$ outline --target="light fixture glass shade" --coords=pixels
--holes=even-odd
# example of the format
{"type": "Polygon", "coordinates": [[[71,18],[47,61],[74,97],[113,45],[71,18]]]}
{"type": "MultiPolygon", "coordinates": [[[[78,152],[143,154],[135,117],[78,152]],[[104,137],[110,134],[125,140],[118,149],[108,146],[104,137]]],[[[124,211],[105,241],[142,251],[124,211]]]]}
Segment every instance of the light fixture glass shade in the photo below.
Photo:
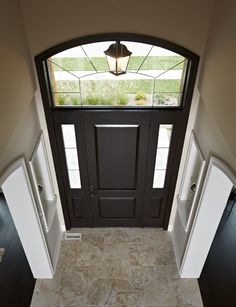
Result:
{"type": "Polygon", "coordinates": [[[124,74],[126,71],[129,60],[129,56],[122,58],[115,59],[115,58],[108,56],[107,55],[107,59],[109,67],[110,72],[116,75],[124,74]]]}
{"type": "Polygon", "coordinates": [[[130,57],[132,53],[128,50],[126,46],[122,44],[119,41],[109,46],[109,48],[105,51],[104,52],[107,58],[107,60],[110,72],[114,74],[115,75],[120,75],[125,73],[127,68],[130,57]]]}

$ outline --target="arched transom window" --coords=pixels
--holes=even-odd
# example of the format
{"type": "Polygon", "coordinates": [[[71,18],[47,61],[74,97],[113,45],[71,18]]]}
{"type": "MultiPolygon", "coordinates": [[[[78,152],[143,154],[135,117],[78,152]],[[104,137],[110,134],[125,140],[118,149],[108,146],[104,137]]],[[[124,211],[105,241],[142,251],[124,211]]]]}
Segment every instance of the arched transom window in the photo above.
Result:
{"type": "Polygon", "coordinates": [[[127,41],[121,41],[120,43],[125,45],[131,53],[126,72],[117,76],[110,72],[106,56],[104,52],[108,49],[110,45],[116,43],[115,41],[103,41],[78,46],[61,52],[54,55],[47,59],[47,65],[49,73],[51,95],[54,107],[66,107],[70,106],[81,107],[176,107],[181,106],[183,90],[185,81],[185,75],[188,59],[178,54],[166,49],[153,45],[144,43],[127,41]]]}

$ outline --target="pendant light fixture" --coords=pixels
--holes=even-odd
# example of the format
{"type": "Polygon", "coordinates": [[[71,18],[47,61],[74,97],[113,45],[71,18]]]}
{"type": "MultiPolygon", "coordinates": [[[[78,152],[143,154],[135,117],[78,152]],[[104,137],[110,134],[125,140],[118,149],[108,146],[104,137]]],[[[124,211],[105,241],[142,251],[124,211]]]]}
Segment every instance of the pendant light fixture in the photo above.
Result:
{"type": "Polygon", "coordinates": [[[108,49],[104,52],[106,56],[110,72],[115,75],[118,76],[126,73],[126,71],[130,57],[132,53],[132,52],[129,51],[125,45],[120,43],[120,41],[116,41],[115,43],[110,45],[108,49]]]}

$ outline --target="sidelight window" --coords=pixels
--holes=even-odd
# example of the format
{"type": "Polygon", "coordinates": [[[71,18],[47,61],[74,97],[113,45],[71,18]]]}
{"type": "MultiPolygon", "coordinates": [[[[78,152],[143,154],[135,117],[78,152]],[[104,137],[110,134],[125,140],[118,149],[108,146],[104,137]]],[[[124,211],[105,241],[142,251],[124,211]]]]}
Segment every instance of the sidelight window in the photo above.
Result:
{"type": "Polygon", "coordinates": [[[158,141],[156,153],[155,167],[154,172],[153,184],[153,188],[162,188],[164,187],[166,172],[168,160],[170,144],[171,140],[173,125],[162,124],[159,127],[158,141]]]}
{"type": "Polygon", "coordinates": [[[67,169],[69,178],[70,188],[74,189],[78,189],[81,188],[80,172],[78,159],[77,148],[74,125],[68,124],[63,124],[62,127],[62,133],[63,137],[65,154],[66,158],[67,169]]]}

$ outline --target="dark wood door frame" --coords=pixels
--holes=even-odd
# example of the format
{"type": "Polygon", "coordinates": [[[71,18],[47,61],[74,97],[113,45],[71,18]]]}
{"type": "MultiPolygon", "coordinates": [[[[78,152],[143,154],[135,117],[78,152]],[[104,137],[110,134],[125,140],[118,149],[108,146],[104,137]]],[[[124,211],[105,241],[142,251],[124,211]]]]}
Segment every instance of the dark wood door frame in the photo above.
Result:
{"type": "MultiPolygon", "coordinates": [[[[121,110],[113,112],[112,110],[67,110],[63,112],[60,110],[54,110],[53,115],[54,128],[57,144],[57,152],[60,162],[61,176],[66,197],[68,213],[72,227],[101,226],[142,226],[163,227],[165,220],[167,211],[171,206],[173,197],[174,189],[171,191],[172,186],[175,187],[175,182],[178,171],[178,165],[175,161],[181,157],[180,129],[182,120],[182,114],[173,110],[146,110],[142,111],[132,110],[121,110]],[[95,179],[88,178],[89,174],[94,173],[92,178],[97,178],[96,171],[96,157],[91,153],[96,151],[92,149],[93,145],[86,144],[89,138],[94,135],[96,125],[116,123],[117,124],[138,124],[145,123],[145,116],[148,120],[146,123],[146,136],[145,145],[142,141],[143,148],[139,150],[146,151],[141,160],[145,164],[142,176],[145,180],[139,193],[144,193],[143,196],[139,195],[139,199],[142,203],[138,205],[139,211],[139,216],[142,212],[142,218],[139,223],[137,219],[127,221],[117,220],[117,221],[110,219],[110,225],[106,220],[99,222],[98,217],[96,218],[98,195],[91,198],[90,183],[94,184],[95,179]],[[70,189],[68,177],[66,159],[64,150],[61,124],[72,124],[75,128],[82,184],[82,189],[70,189]],[[157,189],[153,189],[153,173],[155,162],[159,128],[163,124],[172,124],[173,128],[170,146],[165,184],[164,188],[157,189]],[[153,213],[152,205],[155,204],[156,210],[160,209],[160,213],[153,213]],[[136,121],[139,117],[141,121],[136,121]]],[[[106,193],[102,192],[103,198],[109,196],[114,198],[114,193],[107,191],[106,193]]],[[[129,196],[130,200],[135,194],[127,191],[124,195],[129,196]]],[[[117,197],[122,194],[122,188],[117,195],[117,197]]]]}
{"type": "Polygon", "coordinates": [[[173,175],[173,179],[170,185],[167,205],[164,219],[163,228],[167,230],[171,209],[172,203],[178,171],[185,135],[194,87],[199,59],[197,55],[186,49],[176,44],[155,37],[137,34],[117,33],[92,35],[79,38],[68,41],[53,47],[36,56],[35,59],[38,76],[42,97],[44,109],[51,146],[57,179],[65,222],[67,230],[71,228],[71,222],[69,216],[69,210],[67,205],[67,201],[62,174],[63,170],[60,162],[60,158],[57,149],[56,133],[53,120],[54,113],[72,111],[73,107],[64,108],[60,111],[58,107],[53,106],[53,102],[50,91],[50,82],[46,62],[47,58],[61,51],[80,45],[88,43],[110,40],[126,40],[151,44],[168,49],[181,55],[188,59],[185,82],[183,90],[181,107],[165,110],[162,108],[154,109],[153,112],[157,112],[161,110],[168,112],[172,112],[174,110],[179,117],[179,132],[174,164],[173,168],[177,170],[173,175]]]}
{"type": "Polygon", "coordinates": [[[92,220],[92,208],[90,207],[89,196],[89,188],[87,166],[87,157],[85,140],[83,136],[84,134],[83,113],[79,110],[76,111],[72,110],[66,110],[66,113],[59,110],[55,110],[52,115],[53,119],[53,125],[55,133],[54,135],[56,140],[57,152],[59,162],[58,165],[60,167],[57,171],[60,175],[60,179],[64,185],[62,186],[66,200],[66,213],[71,224],[73,225],[73,221],[72,216],[77,216],[78,214],[74,212],[72,201],[79,201],[83,202],[83,211],[84,209],[83,215],[88,217],[80,220],[80,226],[87,226],[88,222],[92,220]],[[69,124],[73,123],[75,128],[76,141],[80,167],[81,181],[83,187],[84,188],[80,190],[76,189],[70,189],[70,185],[67,173],[67,166],[63,144],[63,139],[61,131],[61,124],[69,124]],[[86,202],[89,206],[84,206],[86,202]]]}
{"type": "MultiPolygon", "coordinates": [[[[173,194],[169,195],[175,191],[171,191],[172,181],[176,180],[174,175],[178,173],[178,164],[176,164],[176,160],[180,154],[181,148],[179,145],[179,126],[181,117],[179,112],[173,111],[160,110],[152,111],[152,115],[151,130],[149,146],[149,155],[147,161],[147,172],[145,188],[144,216],[143,226],[163,227],[163,222],[165,226],[166,220],[166,212],[172,204],[173,194]],[[159,127],[161,125],[165,125],[170,123],[173,127],[171,139],[170,148],[168,159],[167,170],[165,181],[165,185],[163,189],[152,189],[153,179],[153,171],[155,163],[157,143],[158,139],[159,127]],[[160,205],[160,209],[159,216],[151,216],[145,213],[145,208],[147,209],[151,206],[153,201],[158,202],[165,202],[164,207],[160,205]]],[[[175,181],[172,185],[175,186],[175,181]]]]}

